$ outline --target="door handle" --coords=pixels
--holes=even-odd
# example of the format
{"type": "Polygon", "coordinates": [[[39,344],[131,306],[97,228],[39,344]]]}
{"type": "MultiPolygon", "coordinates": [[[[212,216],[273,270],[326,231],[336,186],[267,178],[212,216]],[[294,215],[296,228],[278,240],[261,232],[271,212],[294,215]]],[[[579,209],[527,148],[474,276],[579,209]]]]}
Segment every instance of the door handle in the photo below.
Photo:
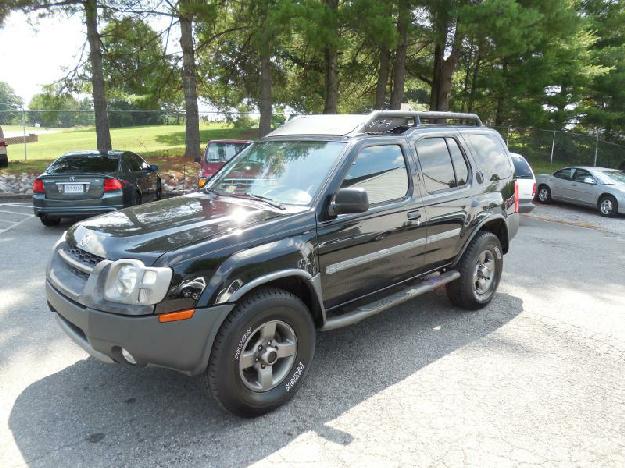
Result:
{"type": "Polygon", "coordinates": [[[421,212],[417,210],[406,213],[409,220],[417,220],[421,218],[422,216],[421,212]]]}

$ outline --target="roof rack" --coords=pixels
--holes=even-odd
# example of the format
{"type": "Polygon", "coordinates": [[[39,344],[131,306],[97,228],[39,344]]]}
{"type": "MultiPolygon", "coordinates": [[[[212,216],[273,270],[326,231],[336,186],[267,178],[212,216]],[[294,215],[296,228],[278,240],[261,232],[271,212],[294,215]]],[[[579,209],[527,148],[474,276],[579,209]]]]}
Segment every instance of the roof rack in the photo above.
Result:
{"type": "Polygon", "coordinates": [[[456,121],[461,125],[482,126],[482,123],[477,114],[433,111],[411,111],[389,110],[381,110],[371,112],[363,123],[355,129],[353,133],[392,133],[399,134],[403,133],[410,128],[430,124],[434,125],[449,124],[449,121],[456,121]]]}

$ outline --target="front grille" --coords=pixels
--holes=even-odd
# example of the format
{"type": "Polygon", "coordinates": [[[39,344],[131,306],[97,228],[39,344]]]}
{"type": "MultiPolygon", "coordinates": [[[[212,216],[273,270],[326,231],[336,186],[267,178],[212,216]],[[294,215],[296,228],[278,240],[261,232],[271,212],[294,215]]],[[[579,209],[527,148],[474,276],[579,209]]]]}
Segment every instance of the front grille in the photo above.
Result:
{"type": "Polygon", "coordinates": [[[68,248],[66,245],[63,249],[67,254],[75,260],[79,262],[92,268],[96,266],[100,261],[104,260],[104,258],[95,255],[76,247],[72,248],[68,248]]]}

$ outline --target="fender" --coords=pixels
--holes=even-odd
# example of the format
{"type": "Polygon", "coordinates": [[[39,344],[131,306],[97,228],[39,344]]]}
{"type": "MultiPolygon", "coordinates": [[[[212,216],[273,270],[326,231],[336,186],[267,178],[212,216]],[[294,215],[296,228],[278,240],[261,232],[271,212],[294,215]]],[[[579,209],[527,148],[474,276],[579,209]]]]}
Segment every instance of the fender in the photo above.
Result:
{"type": "Polygon", "coordinates": [[[493,214],[488,216],[487,216],[480,220],[471,231],[471,234],[468,236],[459,252],[452,262],[452,265],[456,265],[462,257],[468,246],[473,239],[477,234],[483,227],[486,223],[496,220],[503,220],[504,224],[506,227],[506,235],[508,230],[507,221],[505,217],[501,214],[493,214]]]}
{"type": "Polygon", "coordinates": [[[282,279],[295,278],[307,286],[316,311],[310,312],[321,312],[322,321],[326,318],[323,306],[320,277],[316,254],[313,243],[315,234],[311,232],[294,237],[274,241],[237,252],[222,263],[209,280],[207,285],[196,304],[202,307],[232,303],[236,302],[247,293],[260,286],[282,279]]]}

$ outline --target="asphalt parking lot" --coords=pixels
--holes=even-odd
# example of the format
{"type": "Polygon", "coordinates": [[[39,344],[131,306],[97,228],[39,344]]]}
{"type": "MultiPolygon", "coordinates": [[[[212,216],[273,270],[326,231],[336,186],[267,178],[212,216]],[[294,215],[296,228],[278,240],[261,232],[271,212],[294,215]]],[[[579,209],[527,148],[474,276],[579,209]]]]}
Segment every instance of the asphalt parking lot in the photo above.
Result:
{"type": "Polygon", "coordinates": [[[224,413],[202,392],[201,381],[158,369],[136,369],[102,364],[89,358],[60,331],[47,308],[43,287],[49,249],[67,226],[44,228],[24,204],[0,204],[0,466],[235,466],[251,464],[289,466],[314,463],[323,466],[365,465],[582,466],[625,466],[625,218],[602,220],[596,213],[572,208],[542,207],[522,219],[520,231],[505,259],[504,278],[494,302],[482,312],[468,313],[453,309],[441,292],[429,294],[352,327],[318,335],[315,364],[295,400],[277,412],[254,420],[242,420],[224,413]],[[565,211],[571,210],[582,218],[571,222],[565,211]]]}

